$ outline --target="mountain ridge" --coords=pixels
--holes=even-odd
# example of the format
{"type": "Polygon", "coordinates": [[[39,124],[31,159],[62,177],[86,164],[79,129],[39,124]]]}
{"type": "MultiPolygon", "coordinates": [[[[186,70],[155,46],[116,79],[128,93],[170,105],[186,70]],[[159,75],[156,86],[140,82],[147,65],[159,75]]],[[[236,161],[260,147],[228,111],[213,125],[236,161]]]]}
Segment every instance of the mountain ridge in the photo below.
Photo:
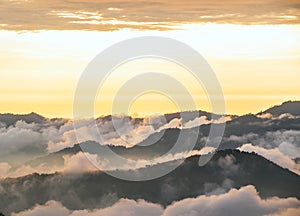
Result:
{"type": "Polygon", "coordinates": [[[299,116],[300,116],[300,101],[286,101],[279,105],[276,105],[262,112],[260,112],[260,114],[264,114],[269,113],[276,117],[278,117],[283,114],[288,113],[292,115],[299,116]]]}
{"type": "MultiPolygon", "coordinates": [[[[215,186],[212,188],[221,188],[226,191],[232,188],[239,188],[246,185],[254,185],[262,197],[266,198],[274,196],[281,197],[295,197],[300,200],[300,191],[295,189],[300,185],[300,176],[286,169],[280,167],[274,163],[254,153],[247,153],[236,150],[223,150],[216,153],[211,160],[203,167],[198,166],[199,156],[193,156],[188,158],[178,167],[172,172],[160,178],[143,182],[133,182],[117,179],[106,174],[100,171],[81,174],[65,174],[61,173],[51,174],[33,174],[18,178],[8,178],[0,181],[0,185],[4,189],[0,191],[0,208],[3,209],[5,214],[10,213],[12,210],[17,211],[30,208],[37,204],[43,204],[50,199],[58,200],[69,209],[77,210],[82,209],[90,209],[108,206],[114,203],[121,198],[138,199],[143,199],[150,202],[159,203],[165,206],[175,201],[190,197],[195,197],[199,195],[214,192],[208,190],[205,185],[209,184],[215,186]],[[18,208],[17,204],[27,197],[27,203],[18,208]],[[271,183],[265,179],[273,179],[271,183]],[[18,192],[17,196],[14,192],[14,189],[18,192]],[[167,193],[166,190],[172,190],[167,193]]],[[[128,174],[132,175],[139,174],[134,171],[128,170],[128,174]]],[[[142,168],[145,172],[147,168],[142,168]]]]}
{"type": "MultiPolygon", "coordinates": [[[[277,105],[275,105],[267,109],[256,114],[252,114],[252,113],[242,115],[230,114],[217,114],[210,112],[202,110],[188,111],[184,111],[181,113],[189,113],[198,112],[199,117],[200,116],[206,116],[208,120],[210,120],[212,115],[214,115],[214,117],[228,116],[237,117],[262,114],[269,113],[275,116],[279,116],[280,114],[289,113],[293,115],[300,115],[300,101],[286,101],[281,104],[277,105]]],[[[23,120],[28,123],[36,122],[37,123],[41,122],[46,119],[50,120],[61,119],[69,119],[67,118],[51,118],[45,117],[37,113],[33,112],[27,114],[1,113],[0,114],[0,122],[8,122],[11,126],[19,120],[23,120]],[[11,120],[8,118],[12,118],[11,120]],[[36,121],[33,120],[36,119],[36,121]]],[[[161,114],[166,118],[167,122],[175,118],[180,118],[180,112],[175,112],[177,113],[171,113],[161,114]]],[[[100,116],[95,119],[111,120],[112,116],[113,115],[103,115],[105,116],[100,116]]],[[[135,118],[130,116],[125,116],[134,119],[139,120],[144,119],[141,117],[135,118]]]]}

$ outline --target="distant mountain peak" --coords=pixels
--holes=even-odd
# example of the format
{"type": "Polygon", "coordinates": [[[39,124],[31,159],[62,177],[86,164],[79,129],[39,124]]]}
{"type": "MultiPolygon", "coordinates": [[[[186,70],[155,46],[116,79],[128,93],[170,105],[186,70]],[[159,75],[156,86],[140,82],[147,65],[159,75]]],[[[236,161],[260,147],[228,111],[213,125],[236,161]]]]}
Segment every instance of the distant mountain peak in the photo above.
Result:
{"type": "Polygon", "coordinates": [[[32,113],[24,114],[14,114],[10,113],[0,114],[0,122],[2,122],[6,124],[7,126],[14,125],[16,122],[21,120],[26,122],[27,123],[41,123],[45,121],[46,119],[46,118],[34,112],[30,112],[32,113]]]}
{"type": "Polygon", "coordinates": [[[277,105],[270,108],[260,113],[269,113],[273,115],[274,116],[279,116],[286,113],[289,113],[296,116],[300,116],[300,101],[285,101],[287,102],[283,102],[281,105],[277,105]]]}

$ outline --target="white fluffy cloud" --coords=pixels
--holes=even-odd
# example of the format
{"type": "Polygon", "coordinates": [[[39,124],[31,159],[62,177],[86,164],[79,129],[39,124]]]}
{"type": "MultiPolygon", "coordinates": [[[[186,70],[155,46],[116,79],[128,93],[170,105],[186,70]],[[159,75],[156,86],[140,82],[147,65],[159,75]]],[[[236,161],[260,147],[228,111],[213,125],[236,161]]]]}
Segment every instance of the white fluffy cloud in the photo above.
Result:
{"type": "Polygon", "coordinates": [[[160,205],[146,202],[147,201],[141,200],[136,201],[132,200],[126,199],[122,199],[112,206],[107,208],[91,211],[84,210],[82,211],[76,211],[72,212],[70,216],[79,216],[83,215],[92,216],[117,216],[121,215],[126,216],[141,216],[139,215],[148,216],[154,216],[161,215],[163,211],[163,209],[160,205]]]}
{"type": "Polygon", "coordinates": [[[250,143],[250,141],[253,145],[262,147],[268,149],[277,148],[283,153],[291,158],[293,158],[300,157],[300,145],[299,147],[300,139],[300,131],[296,130],[288,130],[282,131],[278,130],[278,131],[267,132],[263,135],[259,135],[254,133],[244,134],[246,135],[240,136],[232,135],[228,137],[224,137],[225,142],[226,141],[233,141],[241,143],[250,143]]]}
{"type": "Polygon", "coordinates": [[[162,126],[158,131],[169,128],[176,128],[187,129],[201,126],[202,125],[213,123],[217,124],[224,123],[231,120],[231,117],[229,116],[222,116],[218,119],[213,119],[209,120],[208,121],[206,116],[199,116],[201,117],[196,117],[196,118],[184,123],[183,124],[181,117],[180,119],[178,118],[173,119],[168,123],[162,126]]]}
{"type": "Polygon", "coordinates": [[[264,200],[260,198],[255,188],[251,185],[242,188],[238,190],[236,189],[231,189],[228,193],[224,194],[208,196],[200,196],[196,198],[190,198],[179,201],[167,207],[163,215],[166,216],[178,216],[182,215],[191,216],[197,215],[206,216],[230,216],[234,215],[253,216],[257,216],[275,213],[284,209],[291,208],[298,208],[298,213],[300,210],[300,201],[295,198],[280,199],[278,198],[272,198],[264,200]]]}
{"type": "Polygon", "coordinates": [[[292,142],[290,142],[284,141],[280,143],[278,147],[279,150],[286,155],[287,155],[292,158],[295,158],[300,157],[300,147],[299,147],[292,142]]]}
{"type": "Polygon", "coordinates": [[[83,142],[92,140],[101,143],[130,147],[139,143],[144,140],[152,134],[169,128],[189,128],[211,123],[211,121],[206,120],[206,116],[202,116],[188,122],[183,125],[181,119],[176,118],[167,123],[163,116],[151,116],[141,120],[134,119],[123,116],[117,116],[110,119],[103,118],[97,119],[96,124],[93,119],[76,120],[76,134],[74,130],[74,122],[71,120],[49,120],[42,124],[34,123],[29,124],[23,121],[19,121],[13,126],[7,128],[3,126],[0,127],[0,154],[1,158],[13,156],[22,152],[22,156],[18,157],[20,165],[28,159],[44,155],[47,153],[55,152],[65,148],[70,147],[79,142],[83,142]],[[101,131],[102,137],[99,136],[99,129],[101,131]]]}
{"type": "Polygon", "coordinates": [[[191,120],[185,123],[183,127],[186,128],[191,128],[203,125],[204,124],[208,124],[212,122],[210,121],[208,121],[206,117],[207,116],[202,116],[198,117],[193,120],[191,120]]]}
{"type": "Polygon", "coordinates": [[[40,215],[47,216],[84,216],[82,215],[89,216],[117,216],[121,215],[126,216],[138,216],[142,215],[147,216],[157,216],[162,214],[163,209],[160,205],[156,204],[149,203],[143,200],[136,201],[127,199],[122,199],[112,206],[103,209],[87,210],[83,210],[71,211],[64,207],[59,202],[55,201],[49,201],[44,205],[38,205],[30,210],[24,211],[17,214],[13,213],[12,216],[42,216],[40,215]]]}
{"type": "Polygon", "coordinates": [[[94,165],[92,164],[97,164],[98,162],[98,160],[97,155],[93,155],[88,153],[79,152],[75,155],[67,155],[63,157],[64,159],[64,166],[63,171],[66,173],[80,173],[87,172],[98,171],[99,169],[94,165]]]}
{"type": "Polygon", "coordinates": [[[254,152],[260,155],[273,162],[284,168],[286,168],[300,175],[300,165],[296,164],[293,160],[281,152],[278,148],[270,149],[266,149],[258,146],[254,146],[251,144],[245,144],[237,149],[246,152],[254,152]]]}
{"type": "Polygon", "coordinates": [[[136,201],[127,199],[122,199],[110,207],[101,209],[87,210],[78,210],[72,211],[65,208],[58,202],[54,201],[50,201],[43,205],[37,205],[32,209],[17,213],[13,213],[12,216],[35,216],[39,215],[50,216],[79,216],[83,215],[88,216],[116,216],[121,214],[127,216],[138,216],[142,215],[149,216],[183,216],[195,216],[199,215],[204,216],[230,216],[234,215],[253,216],[262,216],[266,215],[270,216],[297,215],[300,213],[300,201],[295,198],[279,198],[275,197],[267,199],[261,199],[254,186],[249,185],[238,189],[232,189],[227,193],[215,195],[202,195],[195,198],[187,198],[173,203],[164,209],[161,205],[147,202],[143,200],[136,201]]]}
{"type": "Polygon", "coordinates": [[[269,214],[265,216],[296,216],[300,214],[300,208],[286,208],[288,209],[284,209],[281,211],[277,212],[273,214],[269,214]]]}
{"type": "Polygon", "coordinates": [[[47,142],[47,138],[45,137],[38,131],[40,127],[33,123],[32,124],[28,124],[22,121],[18,121],[15,126],[11,126],[7,128],[5,127],[0,128],[0,156],[1,160],[5,159],[9,160],[11,156],[12,157],[16,155],[20,157],[15,160],[22,160],[22,159],[26,160],[27,159],[25,154],[31,155],[35,155],[42,154],[46,152],[47,142]]]}
{"type": "Polygon", "coordinates": [[[47,216],[65,216],[70,215],[70,211],[66,208],[62,206],[63,205],[58,202],[54,201],[50,200],[52,201],[48,201],[44,206],[38,205],[34,208],[30,210],[24,211],[18,214],[12,213],[12,216],[42,216],[40,215],[47,216]]]}

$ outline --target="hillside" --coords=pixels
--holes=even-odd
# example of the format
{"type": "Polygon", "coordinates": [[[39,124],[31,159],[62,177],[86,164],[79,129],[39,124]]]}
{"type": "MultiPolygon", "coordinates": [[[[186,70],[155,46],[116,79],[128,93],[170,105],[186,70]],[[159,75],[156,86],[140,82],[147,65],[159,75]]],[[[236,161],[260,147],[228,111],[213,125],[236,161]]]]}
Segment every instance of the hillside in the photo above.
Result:
{"type": "MultiPolygon", "coordinates": [[[[119,198],[142,199],[163,205],[167,205],[174,201],[189,197],[194,197],[201,194],[213,193],[217,190],[227,191],[231,188],[239,188],[242,186],[251,184],[255,186],[262,197],[278,196],[279,197],[296,197],[300,200],[300,191],[294,189],[299,187],[300,181],[300,176],[280,167],[264,158],[253,153],[244,153],[237,150],[218,151],[209,163],[202,167],[198,166],[198,156],[194,156],[189,158],[175,170],[165,176],[154,180],[142,182],[131,182],[118,179],[101,172],[98,172],[75,175],[60,174],[42,175],[35,174],[15,179],[6,179],[0,182],[2,190],[0,192],[0,207],[6,215],[12,211],[19,211],[33,206],[37,203],[42,204],[51,199],[59,201],[65,206],[71,209],[89,209],[108,206],[116,202],[119,198]]],[[[130,175],[138,175],[139,172],[148,172],[151,167],[147,167],[136,171],[125,171],[130,175]]]]}

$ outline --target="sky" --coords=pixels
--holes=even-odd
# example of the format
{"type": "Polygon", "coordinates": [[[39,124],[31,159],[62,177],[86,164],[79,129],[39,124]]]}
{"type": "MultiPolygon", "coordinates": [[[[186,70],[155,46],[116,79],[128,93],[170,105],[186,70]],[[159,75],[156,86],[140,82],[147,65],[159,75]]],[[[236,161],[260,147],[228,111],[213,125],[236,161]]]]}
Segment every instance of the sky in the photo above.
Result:
{"type": "MultiPolygon", "coordinates": [[[[140,1],[130,1],[74,0],[70,1],[54,0],[50,2],[45,0],[0,0],[0,113],[23,113],[36,112],[48,117],[72,117],[74,92],[81,74],[92,59],[103,50],[120,41],[140,36],[159,36],[172,38],[185,43],[196,50],[205,58],[216,74],[223,89],[226,105],[226,113],[233,114],[255,113],[288,100],[300,100],[300,1],[251,0],[245,1],[210,1],[194,0],[169,2],[160,0],[140,1]]],[[[99,90],[98,96],[106,96],[95,100],[95,115],[111,114],[112,100],[117,91],[129,77],[147,70],[159,70],[179,80],[186,86],[193,97],[198,109],[210,111],[211,107],[202,86],[193,79],[185,69],[173,63],[148,58],[129,62],[114,71],[99,90]]],[[[168,97],[154,93],[138,95],[128,108],[129,114],[146,115],[179,111],[177,104],[168,97]]]]}

